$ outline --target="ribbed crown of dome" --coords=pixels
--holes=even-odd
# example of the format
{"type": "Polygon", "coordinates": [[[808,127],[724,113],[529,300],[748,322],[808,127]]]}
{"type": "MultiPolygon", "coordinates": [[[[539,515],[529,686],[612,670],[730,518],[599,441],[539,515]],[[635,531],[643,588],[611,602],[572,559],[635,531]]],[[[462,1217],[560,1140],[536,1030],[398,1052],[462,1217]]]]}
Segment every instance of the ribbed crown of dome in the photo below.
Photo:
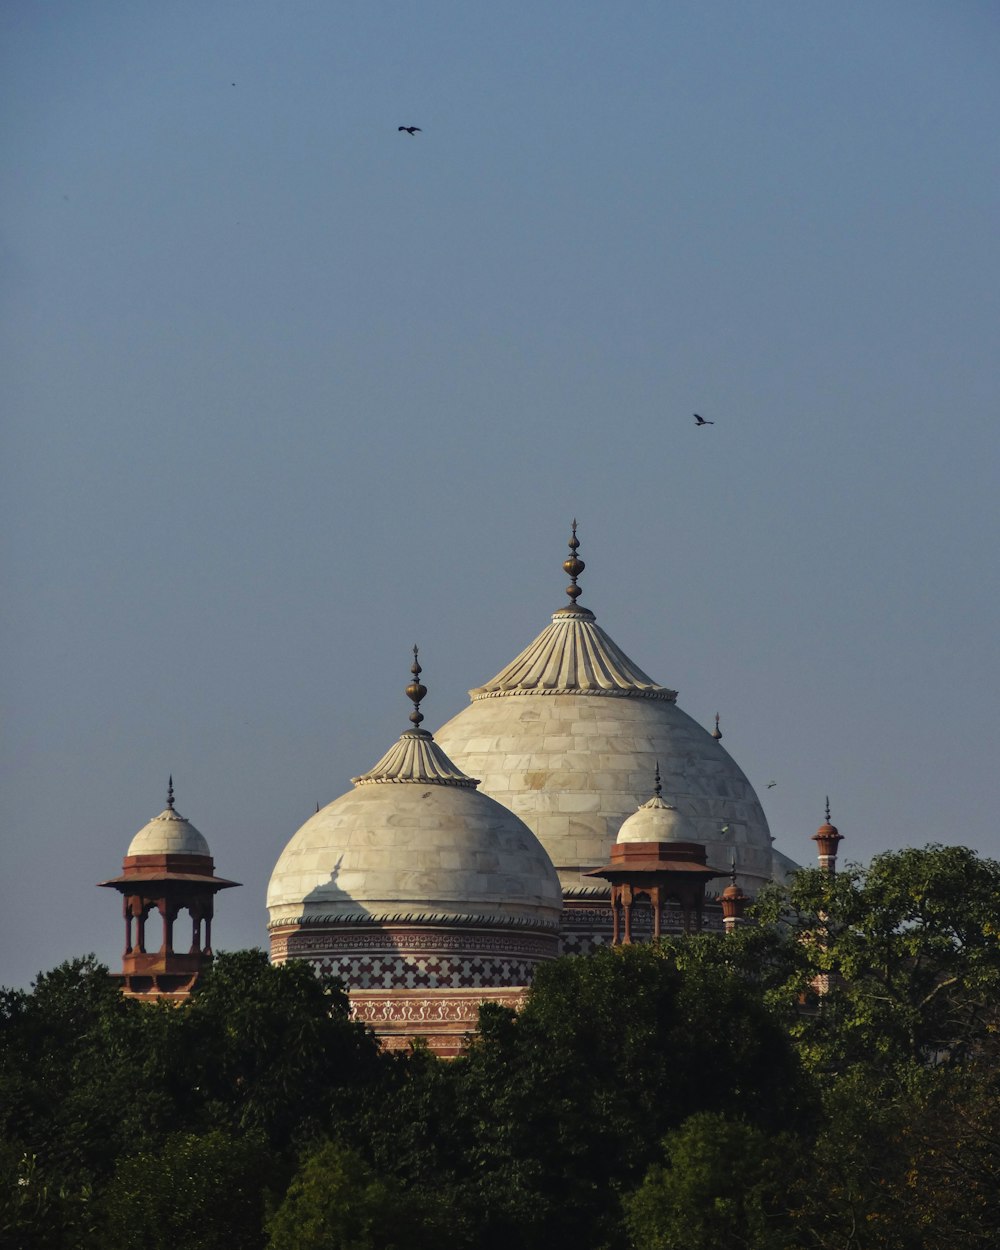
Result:
{"type": "Polygon", "coordinates": [[[576,605],[555,611],[548,627],[526,648],[490,681],[468,693],[473,700],[507,695],[580,693],[646,697],[674,701],[678,692],[658,684],[637,666],[596,622],[596,617],[589,609],[576,605]]]}
{"type": "Polygon", "coordinates": [[[371,770],[352,779],[354,785],[389,783],[417,783],[447,785],[475,789],[479,782],[463,773],[434,741],[433,736],[427,731],[418,728],[404,732],[371,770]]]}
{"type": "Polygon", "coordinates": [[[186,819],[170,805],[155,817],[134,836],[126,852],[127,856],[177,854],[210,856],[210,849],[204,836],[186,819]]]}
{"type": "Polygon", "coordinates": [[[663,842],[674,841],[697,841],[696,835],[689,821],[674,807],[657,794],[641,805],[636,812],[624,821],[616,839],[617,843],[663,842]]]}

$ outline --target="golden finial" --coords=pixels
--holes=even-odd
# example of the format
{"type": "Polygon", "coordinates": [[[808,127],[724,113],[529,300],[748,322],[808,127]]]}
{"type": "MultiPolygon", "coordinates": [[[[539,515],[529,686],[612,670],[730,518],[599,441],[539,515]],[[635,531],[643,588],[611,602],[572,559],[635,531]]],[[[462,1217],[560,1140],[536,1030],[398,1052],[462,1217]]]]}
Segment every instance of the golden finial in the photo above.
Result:
{"type": "Polygon", "coordinates": [[[567,587],[566,592],[570,599],[572,605],[576,607],[576,601],[582,593],[582,589],[577,584],[577,579],[587,565],[578,557],[577,552],[580,545],[577,535],[577,522],[575,517],[572,523],[572,536],[568,544],[570,552],[569,558],[564,562],[562,567],[571,580],[571,584],[567,587]]]}
{"type": "Polygon", "coordinates": [[[720,715],[716,712],[715,719],[715,727],[711,736],[716,740],[721,740],[722,736],[723,736],[720,727],[720,715]]]}
{"type": "Polygon", "coordinates": [[[168,780],[167,805],[167,810],[174,811],[174,789],[172,777],[170,773],[168,780]]]}
{"type": "Polygon", "coordinates": [[[410,669],[413,679],[406,689],[407,696],[414,704],[414,709],[410,714],[409,719],[416,729],[424,718],[419,709],[420,703],[427,693],[426,687],[420,683],[419,676],[422,671],[418,661],[418,647],[414,644],[413,649],[414,659],[410,669]]]}
{"type": "Polygon", "coordinates": [[[654,792],[657,797],[661,797],[662,793],[662,788],[659,764],[658,760],[656,761],[655,771],[654,792]]]}

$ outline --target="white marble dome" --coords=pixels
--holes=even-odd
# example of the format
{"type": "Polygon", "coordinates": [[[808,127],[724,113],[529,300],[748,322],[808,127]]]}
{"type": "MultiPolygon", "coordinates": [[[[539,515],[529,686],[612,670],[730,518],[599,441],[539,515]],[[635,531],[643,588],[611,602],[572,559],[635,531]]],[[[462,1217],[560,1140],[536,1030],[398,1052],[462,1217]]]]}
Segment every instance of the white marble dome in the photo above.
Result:
{"type": "Polygon", "coordinates": [[[734,852],[743,885],[753,893],[785,868],[774,863],[767,820],[752,785],[718,739],[676,705],[676,692],[657,683],[635,665],[597,624],[594,614],[576,603],[576,574],[583,566],[574,556],[563,566],[573,577],[570,605],[555,612],[550,625],[495,678],[469,693],[472,703],[437,731],[436,740],[459,766],[481,778],[481,789],[514,811],[531,827],[555,864],[566,897],[599,897],[607,888],[582,874],[606,861],[623,823],[634,815],[659,763],[666,791],[687,826],[686,836],[706,846],[709,865],[728,872],[734,852]]]}
{"type": "Polygon", "coordinates": [[[211,852],[204,836],[187,820],[173,809],[173,788],[171,783],[168,795],[168,805],[161,813],[146,824],[134,837],[129,845],[126,856],[175,854],[209,856],[211,852]]]}
{"type": "Polygon", "coordinates": [[[616,839],[616,843],[648,843],[678,841],[697,842],[693,827],[686,817],[657,793],[624,821],[616,839]]]}
{"type": "Polygon", "coordinates": [[[292,925],[421,923],[557,930],[563,900],[554,867],[534,834],[515,814],[477,789],[479,783],[456,768],[426,730],[409,729],[369,773],[354,779],[354,788],[316,813],[295,834],[277,861],[268,887],[267,902],[271,927],[292,925]]]}

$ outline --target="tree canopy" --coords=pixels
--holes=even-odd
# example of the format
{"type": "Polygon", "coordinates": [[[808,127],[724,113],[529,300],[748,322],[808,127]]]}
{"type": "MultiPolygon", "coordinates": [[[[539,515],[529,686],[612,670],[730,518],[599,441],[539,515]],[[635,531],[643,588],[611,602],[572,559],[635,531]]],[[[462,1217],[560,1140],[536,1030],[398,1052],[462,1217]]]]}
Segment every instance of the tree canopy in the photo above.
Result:
{"type": "Polygon", "coordinates": [[[345,993],[303,964],[271,965],[259,950],[220,955],[188,1003],[157,1006],[125,999],[104,967],[87,957],[40,975],[31,991],[0,991],[0,1249],[189,1246],[201,1250],[237,1244],[250,1250],[421,1250],[446,1244],[455,1249],[662,1250],[737,1246],[752,1250],[988,1250],[1000,1223],[1000,866],[963,848],[932,846],[888,853],[832,877],[809,869],[757,900],[756,921],[730,934],[680,937],[544,964],[521,1012],[484,1006],[478,1034],[458,1060],[441,1061],[423,1047],[387,1054],[350,1016],[345,993]]]}

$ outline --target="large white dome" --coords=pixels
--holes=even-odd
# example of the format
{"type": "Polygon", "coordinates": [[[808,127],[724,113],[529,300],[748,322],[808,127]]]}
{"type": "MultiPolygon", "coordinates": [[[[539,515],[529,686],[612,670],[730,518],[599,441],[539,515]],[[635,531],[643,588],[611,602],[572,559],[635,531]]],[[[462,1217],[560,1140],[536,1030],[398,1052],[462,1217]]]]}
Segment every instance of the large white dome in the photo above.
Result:
{"type": "MultiPolygon", "coordinates": [[[[648,793],[658,763],[665,790],[683,818],[692,838],[706,845],[709,865],[729,872],[734,851],[740,876],[754,893],[774,874],[770,830],[751,783],[718,740],[676,705],[676,692],[660,685],[635,665],[597,624],[593,613],[574,602],[554,613],[551,624],[493,680],[470,692],[471,704],[437,731],[436,740],[459,766],[481,778],[481,789],[517,813],[532,828],[554,862],[567,897],[606,894],[606,887],[581,874],[606,861],[621,826],[648,793]]],[[[583,568],[573,557],[564,567],[583,568]]],[[[571,599],[579,593],[574,572],[571,599]]]]}

